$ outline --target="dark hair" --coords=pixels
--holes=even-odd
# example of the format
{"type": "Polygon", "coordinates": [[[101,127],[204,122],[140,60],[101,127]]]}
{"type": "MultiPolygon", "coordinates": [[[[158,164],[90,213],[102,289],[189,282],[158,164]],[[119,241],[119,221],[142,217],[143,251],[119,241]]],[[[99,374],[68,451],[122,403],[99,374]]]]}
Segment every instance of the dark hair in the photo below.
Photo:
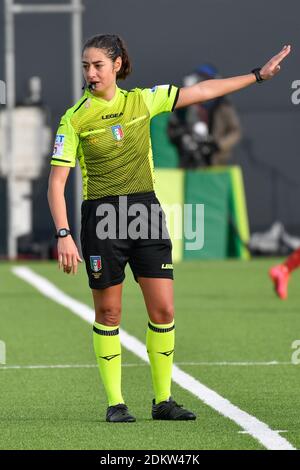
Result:
{"type": "Polygon", "coordinates": [[[88,39],[84,45],[82,53],[88,48],[94,47],[95,48],[104,49],[108,57],[114,62],[120,56],[122,60],[122,65],[120,70],[117,74],[117,79],[124,79],[132,72],[132,67],[130,59],[128,53],[127,48],[123,40],[119,36],[110,34],[103,34],[94,36],[88,39]]]}

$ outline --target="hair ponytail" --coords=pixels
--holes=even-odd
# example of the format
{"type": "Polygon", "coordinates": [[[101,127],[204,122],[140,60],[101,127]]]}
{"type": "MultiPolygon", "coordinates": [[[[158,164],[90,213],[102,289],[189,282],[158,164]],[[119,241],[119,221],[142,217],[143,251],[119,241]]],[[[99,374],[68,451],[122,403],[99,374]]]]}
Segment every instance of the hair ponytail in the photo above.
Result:
{"type": "Polygon", "coordinates": [[[130,59],[128,53],[127,48],[124,42],[121,38],[117,36],[117,42],[122,52],[121,59],[122,57],[122,65],[120,70],[117,74],[117,78],[120,79],[125,79],[132,71],[132,67],[130,59]]]}

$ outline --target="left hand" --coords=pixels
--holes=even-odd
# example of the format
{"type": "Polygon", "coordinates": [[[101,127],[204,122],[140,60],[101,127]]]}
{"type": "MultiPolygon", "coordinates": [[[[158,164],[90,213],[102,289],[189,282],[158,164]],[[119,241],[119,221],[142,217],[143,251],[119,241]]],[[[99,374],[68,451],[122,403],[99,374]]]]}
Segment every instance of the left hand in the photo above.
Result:
{"type": "Polygon", "coordinates": [[[260,70],[260,74],[264,80],[267,80],[273,78],[280,70],[280,65],[279,65],[284,58],[289,54],[291,50],[291,46],[289,45],[285,45],[281,51],[270,59],[260,70]]]}

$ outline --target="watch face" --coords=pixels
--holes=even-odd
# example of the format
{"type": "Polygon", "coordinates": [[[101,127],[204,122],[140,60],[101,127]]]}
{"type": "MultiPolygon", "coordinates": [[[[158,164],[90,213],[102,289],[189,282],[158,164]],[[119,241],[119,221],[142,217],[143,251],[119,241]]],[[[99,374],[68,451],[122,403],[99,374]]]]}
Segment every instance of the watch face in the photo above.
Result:
{"type": "Polygon", "coordinates": [[[70,233],[71,233],[69,229],[63,228],[62,229],[58,229],[58,230],[55,236],[56,239],[61,238],[67,237],[70,233]]]}

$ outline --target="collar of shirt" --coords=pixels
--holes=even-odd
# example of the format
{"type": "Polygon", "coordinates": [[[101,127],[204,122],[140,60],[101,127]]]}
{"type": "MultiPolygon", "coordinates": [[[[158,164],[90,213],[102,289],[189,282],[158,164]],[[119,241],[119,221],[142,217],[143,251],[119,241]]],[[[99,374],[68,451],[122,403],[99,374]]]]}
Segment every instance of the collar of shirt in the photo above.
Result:
{"type": "Polygon", "coordinates": [[[88,89],[86,89],[85,94],[86,97],[91,98],[95,100],[105,106],[110,107],[114,105],[120,94],[120,90],[118,86],[116,86],[116,91],[114,97],[110,100],[109,101],[102,98],[98,96],[96,96],[88,89]]]}

